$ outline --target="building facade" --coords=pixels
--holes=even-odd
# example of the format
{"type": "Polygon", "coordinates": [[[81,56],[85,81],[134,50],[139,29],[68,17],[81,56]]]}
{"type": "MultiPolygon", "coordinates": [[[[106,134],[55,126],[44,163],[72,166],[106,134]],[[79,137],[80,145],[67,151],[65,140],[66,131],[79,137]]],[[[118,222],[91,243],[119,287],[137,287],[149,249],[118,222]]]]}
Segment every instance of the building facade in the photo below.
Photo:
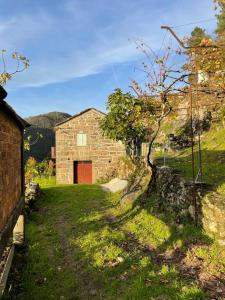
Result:
{"type": "Polygon", "coordinates": [[[13,109],[3,100],[7,95],[3,88],[0,85],[0,257],[9,239],[13,234],[17,222],[22,222],[22,217],[19,217],[23,214],[24,202],[24,177],[23,154],[23,134],[25,126],[26,127],[30,125],[17,115],[13,109]]]}
{"type": "Polygon", "coordinates": [[[56,147],[55,151],[56,161],[56,177],[57,183],[70,183],[68,184],[77,183],[95,183],[99,180],[109,177],[117,170],[118,159],[125,155],[125,147],[119,142],[113,141],[103,136],[101,129],[99,125],[99,121],[104,118],[105,114],[93,108],[90,108],[56,125],[55,129],[56,137],[56,147]]]}

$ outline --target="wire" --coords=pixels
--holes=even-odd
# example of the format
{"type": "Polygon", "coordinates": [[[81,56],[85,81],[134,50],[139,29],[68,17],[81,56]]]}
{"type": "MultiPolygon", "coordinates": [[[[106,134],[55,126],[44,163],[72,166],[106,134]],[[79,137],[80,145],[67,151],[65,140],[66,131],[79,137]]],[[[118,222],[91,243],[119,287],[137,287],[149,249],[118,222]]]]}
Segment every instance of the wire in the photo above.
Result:
{"type": "Polygon", "coordinates": [[[182,24],[174,26],[171,26],[171,28],[177,28],[186,26],[198,24],[208,22],[216,21],[216,19],[214,18],[209,18],[211,19],[206,19],[193,22],[182,24]]]}
{"type": "Polygon", "coordinates": [[[164,45],[165,40],[168,33],[167,30],[164,34],[162,41],[161,46],[158,51],[157,53],[157,57],[158,57],[164,45]]]}

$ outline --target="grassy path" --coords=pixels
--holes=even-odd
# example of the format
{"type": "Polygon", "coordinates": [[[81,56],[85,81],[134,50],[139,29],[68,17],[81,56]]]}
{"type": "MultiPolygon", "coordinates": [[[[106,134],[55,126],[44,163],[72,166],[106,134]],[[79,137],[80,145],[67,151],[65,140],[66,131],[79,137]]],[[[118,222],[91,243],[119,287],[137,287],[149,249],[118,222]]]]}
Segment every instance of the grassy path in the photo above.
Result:
{"type": "MultiPolygon", "coordinates": [[[[25,265],[19,263],[23,256],[17,255],[18,266],[14,269],[22,276],[22,284],[11,297],[6,295],[4,299],[37,300],[59,299],[72,300],[104,299],[109,300],[125,299],[129,300],[156,299],[180,299],[184,300],[193,299],[209,299],[199,286],[195,277],[181,276],[181,272],[178,270],[182,260],[187,252],[187,243],[197,239],[201,240],[202,245],[198,255],[210,260],[204,250],[203,242],[207,242],[207,238],[199,231],[195,230],[190,226],[180,231],[169,225],[169,220],[153,213],[154,203],[144,208],[126,206],[122,207],[118,206],[118,196],[105,193],[97,186],[60,186],[50,185],[44,187],[44,194],[37,204],[36,210],[31,214],[27,229],[28,249],[26,253],[26,261],[25,265]]],[[[212,267],[221,262],[219,258],[212,267]]]]}

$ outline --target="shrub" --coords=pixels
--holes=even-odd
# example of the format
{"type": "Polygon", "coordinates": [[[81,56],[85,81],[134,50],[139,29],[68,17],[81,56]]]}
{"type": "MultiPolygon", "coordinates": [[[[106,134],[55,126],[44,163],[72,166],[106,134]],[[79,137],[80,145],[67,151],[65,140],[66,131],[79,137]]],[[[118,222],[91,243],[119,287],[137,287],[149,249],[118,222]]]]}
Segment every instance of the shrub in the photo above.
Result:
{"type": "Polygon", "coordinates": [[[122,179],[128,179],[133,172],[135,171],[136,167],[129,157],[122,157],[119,159],[118,166],[118,177],[122,179]]]}
{"type": "Polygon", "coordinates": [[[29,157],[26,163],[25,168],[25,179],[26,183],[27,183],[33,180],[38,174],[37,162],[34,157],[29,157]]]}

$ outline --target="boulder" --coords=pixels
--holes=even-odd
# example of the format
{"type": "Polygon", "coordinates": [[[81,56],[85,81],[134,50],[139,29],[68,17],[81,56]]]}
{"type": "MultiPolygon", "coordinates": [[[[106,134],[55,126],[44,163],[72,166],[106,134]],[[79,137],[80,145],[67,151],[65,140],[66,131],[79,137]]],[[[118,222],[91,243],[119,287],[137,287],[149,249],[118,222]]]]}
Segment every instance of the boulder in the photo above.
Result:
{"type": "Polygon", "coordinates": [[[122,180],[118,178],[115,178],[113,179],[109,182],[105,184],[103,184],[101,185],[104,191],[109,192],[117,192],[125,190],[127,186],[128,182],[127,180],[122,180]]]}
{"type": "Polygon", "coordinates": [[[25,203],[29,208],[32,205],[41,194],[41,189],[38,183],[34,182],[30,182],[26,184],[25,191],[25,203]]]}
{"type": "Polygon", "coordinates": [[[225,196],[214,192],[207,195],[203,198],[202,205],[202,213],[203,217],[202,219],[203,227],[208,234],[212,237],[215,238],[220,245],[225,247],[225,196]]]}

